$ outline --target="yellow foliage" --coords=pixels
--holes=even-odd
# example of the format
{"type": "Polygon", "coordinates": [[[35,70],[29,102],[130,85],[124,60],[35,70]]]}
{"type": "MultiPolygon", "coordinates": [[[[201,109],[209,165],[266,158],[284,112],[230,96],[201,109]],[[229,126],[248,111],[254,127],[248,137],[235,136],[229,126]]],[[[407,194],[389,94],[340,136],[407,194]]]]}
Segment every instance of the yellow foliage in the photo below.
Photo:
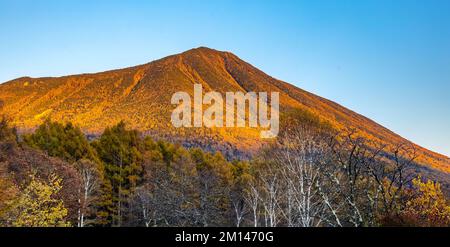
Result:
{"type": "Polygon", "coordinates": [[[34,116],[35,121],[36,120],[41,119],[43,119],[49,115],[52,111],[52,109],[48,109],[46,110],[41,113],[34,116]]]}
{"type": "Polygon", "coordinates": [[[413,180],[413,186],[417,189],[417,194],[411,199],[407,203],[405,212],[409,217],[413,217],[419,222],[421,226],[450,226],[450,207],[447,202],[446,199],[441,190],[440,184],[429,180],[426,182],[422,182],[420,177],[413,180]]]}
{"type": "Polygon", "coordinates": [[[10,224],[17,227],[41,227],[64,226],[70,226],[70,223],[65,221],[68,211],[64,206],[62,199],[57,199],[54,197],[58,194],[62,187],[62,180],[55,175],[51,175],[48,184],[38,180],[35,176],[31,176],[31,181],[24,189],[22,193],[12,202],[12,210],[9,212],[11,221],[10,224]]]}

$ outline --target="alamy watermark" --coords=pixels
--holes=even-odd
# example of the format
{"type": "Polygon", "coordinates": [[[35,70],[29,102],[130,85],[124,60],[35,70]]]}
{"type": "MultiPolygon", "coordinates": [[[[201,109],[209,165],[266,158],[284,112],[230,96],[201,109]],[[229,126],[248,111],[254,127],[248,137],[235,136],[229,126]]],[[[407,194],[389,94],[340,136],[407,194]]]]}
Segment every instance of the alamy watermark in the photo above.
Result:
{"type": "Polygon", "coordinates": [[[219,93],[214,91],[208,92],[203,95],[203,89],[201,84],[194,84],[194,96],[192,101],[191,96],[186,92],[177,92],[172,95],[171,103],[179,105],[173,111],[171,117],[172,125],[177,128],[182,127],[225,127],[229,128],[238,127],[259,127],[266,130],[262,130],[260,134],[261,138],[273,138],[277,136],[279,131],[279,92],[271,92],[270,99],[270,109],[268,108],[268,92],[248,92],[244,94],[243,92],[225,92],[225,102],[223,96],[219,93]],[[225,110],[225,121],[224,118],[224,108],[225,110]],[[248,126],[245,120],[248,119],[248,126]],[[207,108],[203,109],[205,104],[207,108]],[[248,118],[245,117],[247,112],[248,118]]]}

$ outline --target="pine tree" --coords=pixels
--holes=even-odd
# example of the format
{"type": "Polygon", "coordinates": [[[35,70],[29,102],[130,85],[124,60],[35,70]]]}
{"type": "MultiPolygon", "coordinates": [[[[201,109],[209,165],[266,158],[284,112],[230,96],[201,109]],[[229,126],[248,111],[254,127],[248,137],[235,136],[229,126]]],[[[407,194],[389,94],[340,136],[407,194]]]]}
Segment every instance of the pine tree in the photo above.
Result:
{"type": "Polygon", "coordinates": [[[134,190],[142,178],[142,152],[145,146],[143,140],[138,131],[134,130],[127,130],[123,121],[111,128],[107,128],[99,139],[93,143],[99,157],[104,164],[104,178],[108,181],[104,186],[105,188],[110,186],[111,190],[111,196],[112,206],[104,207],[105,211],[101,212],[105,217],[108,213],[113,225],[118,226],[123,225],[127,217],[126,213],[130,195],[134,190]]]}
{"type": "Polygon", "coordinates": [[[79,128],[75,127],[70,123],[64,125],[60,123],[50,121],[48,118],[33,134],[24,136],[24,140],[29,146],[40,149],[47,152],[50,156],[59,157],[71,162],[77,161],[84,158],[94,160],[96,160],[96,155],[85,136],[79,128]]]}

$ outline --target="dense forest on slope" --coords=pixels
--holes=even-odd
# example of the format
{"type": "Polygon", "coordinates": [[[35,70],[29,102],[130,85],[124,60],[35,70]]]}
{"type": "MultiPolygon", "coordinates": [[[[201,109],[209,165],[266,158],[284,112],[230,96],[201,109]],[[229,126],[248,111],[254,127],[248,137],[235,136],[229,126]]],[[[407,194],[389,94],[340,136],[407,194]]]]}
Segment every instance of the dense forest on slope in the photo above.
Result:
{"type": "Polygon", "coordinates": [[[98,138],[89,141],[78,127],[70,123],[64,124],[47,120],[32,133],[19,136],[4,118],[0,123],[0,225],[7,226],[259,226],[450,226],[450,207],[438,183],[417,176],[414,146],[409,143],[392,146],[376,145],[350,131],[330,134],[329,125],[318,122],[314,124],[298,124],[281,134],[277,140],[268,144],[250,160],[228,160],[219,152],[208,152],[198,148],[186,148],[179,144],[155,139],[134,129],[128,128],[123,121],[106,129],[98,138]]]}
{"type": "MultiPolygon", "coordinates": [[[[304,112],[329,123],[332,128],[338,131],[353,129],[357,130],[356,135],[383,145],[395,145],[410,142],[371,120],[331,101],[305,91],[285,82],[273,78],[231,53],[201,47],[138,66],[92,74],[84,74],[59,77],[37,78],[24,77],[0,84],[0,113],[10,116],[14,125],[21,131],[32,131],[47,118],[63,123],[70,122],[82,128],[83,132],[99,136],[105,128],[124,120],[127,125],[144,133],[184,142],[192,146],[198,146],[212,150],[221,150],[228,159],[236,156],[249,157],[265,144],[259,135],[260,129],[254,128],[175,128],[170,123],[171,112],[175,108],[170,104],[171,96],[176,92],[182,91],[193,95],[193,84],[200,83],[206,91],[215,91],[223,94],[227,92],[280,92],[280,120],[286,124],[292,112],[304,112]]],[[[450,159],[414,144],[418,156],[416,162],[425,170],[430,169],[445,172],[447,176],[450,171],[450,159]]]]}

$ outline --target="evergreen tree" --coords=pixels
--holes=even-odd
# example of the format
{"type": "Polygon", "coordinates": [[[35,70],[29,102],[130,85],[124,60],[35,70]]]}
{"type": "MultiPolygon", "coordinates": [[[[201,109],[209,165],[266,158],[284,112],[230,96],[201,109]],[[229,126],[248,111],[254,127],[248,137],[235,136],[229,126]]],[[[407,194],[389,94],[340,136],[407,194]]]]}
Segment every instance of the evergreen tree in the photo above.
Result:
{"type": "Polygon", "coordinates": [[[111,187],[111,197],[112,205],[108,206],[106,204],[102,213],[104,217],[109,217],[112,221],[113,225],[121,226],[128,216],[123,214],[127,212],[128,203],[128,199],[142,178],[142,152],[145,146],[143,139],[138,131],[134,130],[126,130],[124,121],[111,128],[107,128],[98,140],[93,143],[99,157],[104,164],[104,178],[108,181],[104,187],[111,187]]]}
{"type": "Polygon", "coordinates": [[[46,151],[50,156],[59,157],[71,162],[79,160],[83,158],[94,160],[96,160],[95,153],[85,136],[79,128],[75,127],[70,123],[64,125],[60,123],[50,121],[48,118],[33,134],[24,136],[24,140],[29,146],[46,151]]]}

